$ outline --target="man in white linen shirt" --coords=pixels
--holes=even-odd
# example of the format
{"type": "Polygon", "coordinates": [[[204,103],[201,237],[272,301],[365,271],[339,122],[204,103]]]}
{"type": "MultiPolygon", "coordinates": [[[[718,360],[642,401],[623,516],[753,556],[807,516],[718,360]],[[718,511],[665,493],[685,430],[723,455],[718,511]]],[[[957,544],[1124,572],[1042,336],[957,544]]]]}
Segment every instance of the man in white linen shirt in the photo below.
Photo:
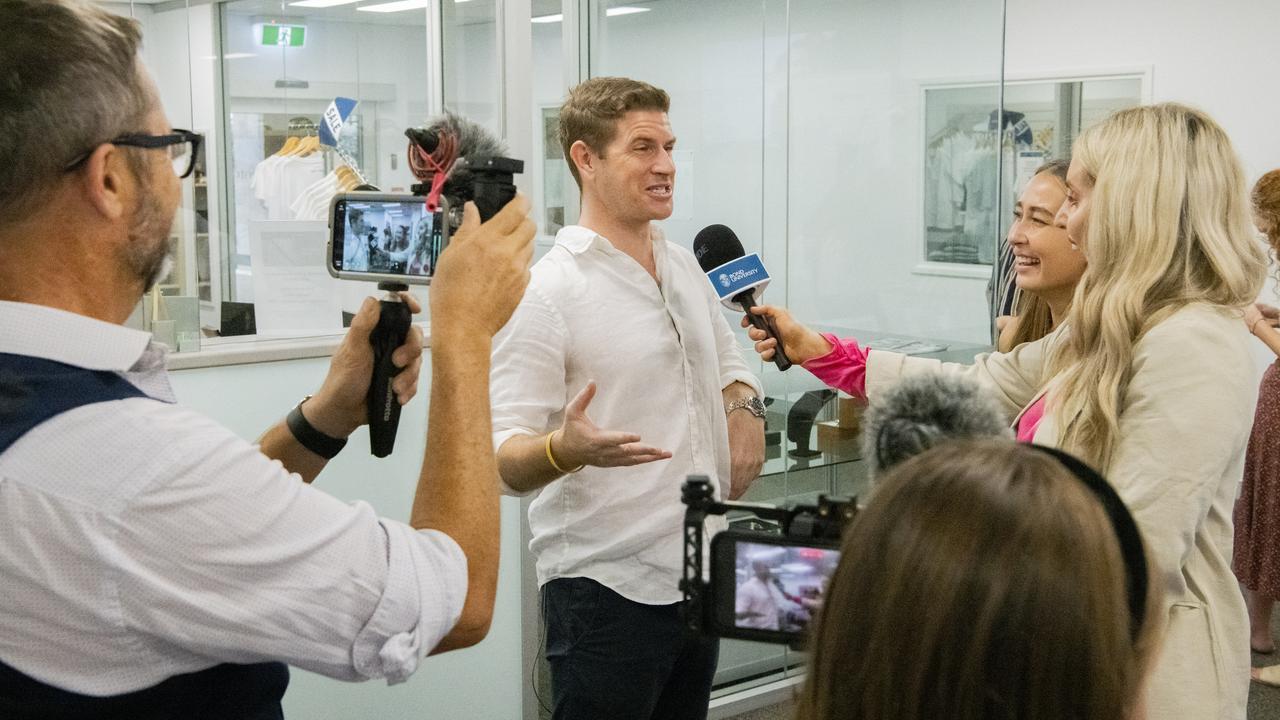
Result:
{"type": "Polygon", "coordinates": [[[757,475],[763,461],[763,409],[758,382],[748,369],[711,288],[690,250],[666,241],[653,222],[671,216],[675,172],[667,93],[648,84],[622,78],[594,78],[572,90],[560,113],[560,141],[583,196],[580,225],[562,228],[554,248],[535,265],[529,289],[507,328],[495,339],[493,376],[494,440],[505,490],[520,494],[541,491],[530,507],[531,549],[536,554],[553,691],[553,718],[631,720],[705,718],[718,652],[716,640],[686,637],[679,618],[683,510],[680,488],[688,473],[706,473],[718,483],[719,496],[737,498],[757,475]]]}
{"type": "MultiPolygon", "coordinates": [[[[0,26],[8,33],[0,57],[0,373],[0,674],[0,718],[279,718],[290,664],[339,679],[403,681],[427,654],[479,643],[491,622],[498,566],[499,514],[489,409],[472,398],[487,393],[491,339],[517,304],[527,282],[534,230],[522,197],[482,226],[474,207],[441,262],[431,296],[435,350],[427,447],[409,524],[378,518],[366,503],[345,504],[308,485],[363,421],[372,360],[368,337],[380,307],[368,298],[338,350],[320,390],[262,436],[257,447],[174,401],[161,348],[122,324],[165,269],[169,231],[199,136],[170,129],[151,80],[138,61],[139,25],[80,0],[0,0],[0,26]]],[[[415,395],[424,337],[416,328],[392,358],[402,369],[393,386],[401,403],[415,395]]]]}

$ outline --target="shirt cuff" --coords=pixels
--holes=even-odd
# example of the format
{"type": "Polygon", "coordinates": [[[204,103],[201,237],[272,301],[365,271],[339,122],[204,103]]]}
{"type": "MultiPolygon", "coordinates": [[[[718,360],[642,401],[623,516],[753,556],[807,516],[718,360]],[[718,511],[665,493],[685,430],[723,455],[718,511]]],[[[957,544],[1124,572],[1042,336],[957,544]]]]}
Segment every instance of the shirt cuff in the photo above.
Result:
{"type": "Polygon", "coordinates": [[[461,615],[468,589],[467,558],[458,544],[445,533],[434,530],[416,531],[404,524],[383,520],[381,524],[387,539],[387,578],[382,597],[365,627],[361,629],[353,646],[353,667],[364,678],[386,677],[389,685],[404,682],[416,669],[421,658],[438,644],[455,626],[461,615]]]}
{"type": "Polygon", "coordinates": [[[854,339],[841,339],[829,332],[820,335],[832,345],[832,350],[826,355],[806,361],[802,366],[820,380],[829,386],[863,399],[867,398],[867,381],[868,351],[862,349],[854,339]]]}
{"type": "MultiPolygon", "coordinates": [[[[496,455],[501,446],[514,437],[521,436],[527,436],[532,437],[540,434],[525,428],[509,428],[493,432],[494,449],[496,455]]],[[[499,487],[500,491],[503,495],[515,497],[523,497],[531,494],[535,491],[519,491],[512,488],[506,483],[499,472],[499,487]]]]}
{"type": "Polygon", "coordinates": [[[751,373],[747,371],[743,371],[731,370],[732,371],[723,372],[720,379],[722,390],[726,388],[735,382],[740,382],[751,387],[757,397],[763,398],[764,394],[762,386],[759,380],[751,373]]]}

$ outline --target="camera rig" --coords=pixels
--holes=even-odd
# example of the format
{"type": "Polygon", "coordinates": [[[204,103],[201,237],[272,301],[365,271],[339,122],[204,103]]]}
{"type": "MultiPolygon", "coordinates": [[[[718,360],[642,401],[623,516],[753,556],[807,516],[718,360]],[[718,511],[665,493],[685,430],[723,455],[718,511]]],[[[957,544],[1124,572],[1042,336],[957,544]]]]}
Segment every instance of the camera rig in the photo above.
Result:
{"type": "MultiPolygon", "coordinates": [[[[409,168],[420,182],[410,187],[414,195],[423,197],[428,211],[438,214],[442,248],[461,225],[463,203],[474,201],[482,222],[488,220],[516,196],[514,175],[523,172],[523,161],[501,156],[506,150],[503,144],[480,126],[452,113],[446,113],[427,127],[406,129],[409,168]]],[[[381,299],[380,319],[369,337],[374,351],[374,369],[366,401],[371,451],[377,457],[385,457],[393,451],[401,409],[392,387],[393,379],[400,371],[391,360],[392,352],[406,341],[412,316],[399,293],[409,290],[406,283],[381,280],[377,288],[387,294],[381,299]]]]}
{"type": "MultiPolygon", "coordinates": [[[[682,614],[686,629],[693,632],[703,632],[708,626],[715,627],[713,605],[709,600],[714,590],[713,584],[704,579],[704,522],[709,515],[723,515],[736,510],[748,511],[758,518],[778,523],[783,537],[801,546],[807,541],[829,543],[838,541],[844,529],[857,514],[856,498],[836,498],[820,495],[816,505],[799,504],[788,509],[762,504],[715,500],[710,479],[702,475],[690,475],[682,487],[682,501],[686,506],[683,534],[683,576],[679,584],[683,594],[682,614]]],[[[761,532],[751,534],[776,540],[778,534],[761,532]]]]}

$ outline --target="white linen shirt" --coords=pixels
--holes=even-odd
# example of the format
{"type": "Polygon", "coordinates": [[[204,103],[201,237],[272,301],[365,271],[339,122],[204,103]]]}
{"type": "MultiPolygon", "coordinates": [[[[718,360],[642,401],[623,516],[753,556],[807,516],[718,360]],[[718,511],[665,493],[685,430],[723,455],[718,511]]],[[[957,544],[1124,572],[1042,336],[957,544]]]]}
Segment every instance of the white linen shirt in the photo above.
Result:
{"type": "Polygon", "coordinates": [[[45,358],[83,368],[117,372],[148,396],[83,405],[38,424],[0,456],[0,660],[39,681],[86,695],[113,695],[150,687],[171,676],[220,664],[279,661],[341,680],[380,678],[401,682],[456,623],[467,591],[466,557],[446,534],[378,518],[367,503],[346,504],[302,482],[245,440],[199,414],[176,405],[164,366],[165,351],[147,333],[36,305],[0,301],[0,352],[45,358]]]}
{"type": "MultiPolygon", "coordinates": [[[[599,388],[586,413],[602,429],[639,433],[643,443],[673,452],[671,459],[629,467],[607,468],[589,467],[548,484],[530,506],[531,550],[536,554],[539,585],[560,577],[590,577],[636,603],[669,604],[683,599],[678,584],[683,570],[681,486],[689,474],[707,474],[721,498],[728,496],[730,477],[728,430],[721,390],[737,380],[760,392],[759,383],[748,369],[714,292],[691,251],[666,241],[656,225],[652,230],[658,282],[638,263],[593,231],[577,225],[560,229],[554,247],[533,267],[531,282],[516,312],[494,342],[491,385],[495,449],[516,435],[542,435],[562,425],[567,403],[593,379],[599,388]]],[[[708,522],[711,531],[723,527],[722,516],[708,522]]]]}

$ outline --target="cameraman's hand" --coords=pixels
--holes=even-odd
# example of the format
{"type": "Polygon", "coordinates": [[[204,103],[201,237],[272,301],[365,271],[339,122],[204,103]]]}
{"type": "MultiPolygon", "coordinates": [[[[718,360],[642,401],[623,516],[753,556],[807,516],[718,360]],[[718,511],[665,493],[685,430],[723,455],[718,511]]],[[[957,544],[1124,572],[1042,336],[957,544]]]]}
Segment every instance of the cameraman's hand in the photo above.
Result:
{"type": "Polygon", "coordinates": [[[595,425],[587,415],[586,410],[596,392],[595,382],[588,382],[587,386],[566,406],[564,425],[552,440],[552,452],[563,467],[570,468],[586,465],[601,467],[632,466],[670,458],[672,453],[658,448],[640,444],[641,437],[633,433],[604,430],[595,425]]]}
{"type": "MultiPolygon", "coordinates": [[[[785,346],[786,353],[791,361],[798,365],[831,352],[833,346],[817,332],[796,321],[786,309],[773,306],[758,306],[750,308],[752,313],[771,318],[785,346]]],[[[755,342],[754,348],[764,362],[773,360],[777,345],[777,339],[767,337],[765,332],[752,326],[745,315],[741,323],[743,327],[748,329],[748,336],[755,342]]]]}
{"type": "Polygon", "coordinates": [[[522,194],[518,195],[486,223],[481,224],[477,207],[468,201],[464,208],[464,221],[440,257],[432,283],[430,295],[432,334],[448,341],[476,337],[490,340],[505,324],[517,306],[529,281],[529,269],[536,226],[528,216],[531,204],[522,194]]]}
{"type": "MultiPolygon", "coordinates": [[[[329,371],[320,389],[302,408],[304,416],[318,430],[333,437],[346,437],[367,421],[367,395],[373,372],[373,350],[369,336],[377,325],[381,309],[380,301],[368,296],[362,304],[341,344],[332,357],[329,371]]],[[[403,370],[393,378],[392,387],[401,405],[407,404],[416,393],[421,367],[424,338],[420,327],[411,325],[404,344],[392,353],[392,362],[403,370]]],[[[399,294],[414,315],[422,311],[419,301],[406,291],[399,294]]]]}

